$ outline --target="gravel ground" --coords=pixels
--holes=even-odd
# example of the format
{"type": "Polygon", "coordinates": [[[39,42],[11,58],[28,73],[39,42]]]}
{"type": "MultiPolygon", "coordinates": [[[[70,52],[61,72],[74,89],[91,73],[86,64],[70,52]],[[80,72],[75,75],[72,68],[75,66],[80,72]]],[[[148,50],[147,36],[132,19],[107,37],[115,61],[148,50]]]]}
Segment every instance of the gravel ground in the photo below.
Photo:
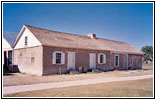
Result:
{"type": "Polygon", "coordinates": [[[123,77],[130,76],[145,75],[152,74],[153,72],[153,70],[129,70],[127,71],[111,71],[99,73],[86,73],[82,74],[68,75],[70,74],[56,75],[41,76],[27,75],[29,74],[15,73],[11,73],[4,75],[3,76],[3,85],[4,87],[7,86],[24,85],[31,84],[43,83],[56,82],[70,81],[77,80],[94,79],[98,78],[113,77],[123,77]]]}

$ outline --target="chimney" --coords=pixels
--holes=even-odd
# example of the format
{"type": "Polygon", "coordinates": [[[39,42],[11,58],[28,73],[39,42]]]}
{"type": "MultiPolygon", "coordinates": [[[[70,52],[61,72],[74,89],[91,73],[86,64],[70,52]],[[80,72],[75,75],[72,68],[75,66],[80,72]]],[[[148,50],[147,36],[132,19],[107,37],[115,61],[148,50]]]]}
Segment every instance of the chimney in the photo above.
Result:
{"type": "Polygon", "coordinates": [[[92,33],[90,33],[89,35],[88,33],[88,37],[92,38],[93,39],[94,39],[96,38],[96,34],[92,33]]]}

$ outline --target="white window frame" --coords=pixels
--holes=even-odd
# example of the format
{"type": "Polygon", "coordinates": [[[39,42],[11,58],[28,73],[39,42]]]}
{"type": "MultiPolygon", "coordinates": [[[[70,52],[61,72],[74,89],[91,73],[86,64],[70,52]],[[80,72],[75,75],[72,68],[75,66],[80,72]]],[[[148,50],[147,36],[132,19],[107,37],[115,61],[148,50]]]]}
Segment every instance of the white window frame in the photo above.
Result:
{"type": "Polygon", "coordinates": [[[114,66],[120,67],[119,66],[119,55],[115,55],[114,58],[114,66]],[[116,65],[116,56],[118,56],[118,65],[116,65]]]}
{"type": "Polygon", "coordinates": [[[54,51],[53,54],[52,59],[53,57],[53,59],[52,63],[58,65],[66,64],[65,63],[65,53],[61,51],[54,51]],[[61,63],[56,63],[56,53],[61,53],[61,63]]]}
{"type": "Polygon", "coordinates": [[[106,54],[102,53],[99,53],[98,56],[98,64],[106,64],[106,54]],[[100,62],[100,56],[103,55],[103,63],[100,62]]]}

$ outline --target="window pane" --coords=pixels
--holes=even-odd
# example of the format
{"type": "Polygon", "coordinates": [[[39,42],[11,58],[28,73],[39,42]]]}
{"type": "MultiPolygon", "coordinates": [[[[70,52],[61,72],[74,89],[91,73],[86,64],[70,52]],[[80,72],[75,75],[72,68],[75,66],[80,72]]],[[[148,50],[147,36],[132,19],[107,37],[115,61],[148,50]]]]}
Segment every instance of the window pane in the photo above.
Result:
{"type": "Polygon", "coordinates": [[[56,53],[56,64],[60,64],[61,62],[61,53],[56,53]]]}
{"type": "Polygon", "coordinates": [[[115,65],[118,66],[118,56],[115,56],[115,65]]]}
{"type": "Polygon", "coordinates": [[[103,55],[100,55],[100,63],[103,63],[103,55]]]}
{"type": "Polygon", "coordinates": [[[12,51],[8,51],[8,64],[12,64],[12,51]]]}
{"type": "Polygon", "coordinates": [[[12,51],[9,51],[8,53],[8,57],[11,58],[12,58],[12,51]]]}
{"type": "Polygon", "coordinates": [[[60,59],[61,57],[61,53],[56,53],[56,59],[60,59]]]}
{"type": "Polygon", "coordinates": [[[59,64],[61,63],[61,60],[60,59],[56,59],[56,63],[59,64]]]}

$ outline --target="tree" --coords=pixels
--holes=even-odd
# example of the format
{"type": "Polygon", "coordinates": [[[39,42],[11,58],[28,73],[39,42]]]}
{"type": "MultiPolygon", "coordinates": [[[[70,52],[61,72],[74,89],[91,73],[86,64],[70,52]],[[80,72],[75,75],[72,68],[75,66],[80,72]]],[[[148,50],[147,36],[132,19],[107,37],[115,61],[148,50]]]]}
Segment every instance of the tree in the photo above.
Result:
{"type": "Polygon", "coordinates": [[[144,61],[146,61],[146,65],[148,60],[152,61],[153,59],[153,47],[151,46],[145,46],[140,50],[144,53],[143,58],[144,56],[144,61]]]}

